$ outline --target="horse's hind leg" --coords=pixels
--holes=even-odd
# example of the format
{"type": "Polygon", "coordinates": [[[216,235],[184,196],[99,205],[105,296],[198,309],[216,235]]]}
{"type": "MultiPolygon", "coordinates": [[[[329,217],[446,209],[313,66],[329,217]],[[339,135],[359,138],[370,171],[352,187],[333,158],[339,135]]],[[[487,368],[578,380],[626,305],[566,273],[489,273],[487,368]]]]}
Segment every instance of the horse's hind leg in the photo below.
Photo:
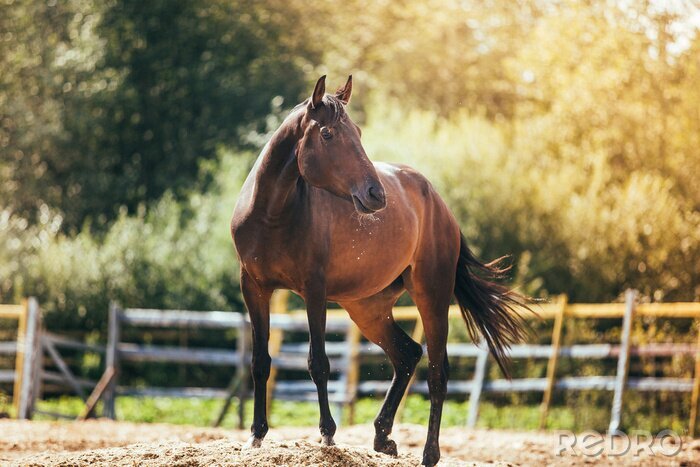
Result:
{"type": "Polygon", "coordinates": [[[395,442],[389,438],[393,425],[398,406],[406,390],[408,384],[422,355],[422,347],[410,338],[398,325],[393,318],[391,312],[396,299],[396,294],[386,293],[355,302],[340,304],[346,309],[365,337],[382,348],[390,359],[394,368],[394,376],[380,411],[375,420],[375,434],[374,447],[376,451],[396,456],[397,450],[395,442]]]}
{"type": "Polygon", "coordinates": [[[449,374],[449,367],[446,349],[446,345],[448,330],[448,320],[449,300],[437,300],[422,298],[414,299],[418,306],[423,323],[428,353],[428,382],[430,402],[431,403],[427,438],[423,454],[423,465],[430,466],[436,465],[440,458],[439,435],[442,411],[447,389],[447,382],[449,374]]]}
{"type": "Polygon", "coordinates": [[[454,287],[454,275],[456,259],[434,257],[430,260],[419,262],[420,267],[405,274],[405,282],[410,294],[417,306],[423,323],[429,359],[428,376],[429,395],[431,404],[427,440],[424,448],[422,464],[428,466],[434,466],[440,460],[439,435],[441,418],[443,405],[446,395],[449,368],[446,350],[446,346],[448,330],[448,317],[449,307],[454,287]]]}

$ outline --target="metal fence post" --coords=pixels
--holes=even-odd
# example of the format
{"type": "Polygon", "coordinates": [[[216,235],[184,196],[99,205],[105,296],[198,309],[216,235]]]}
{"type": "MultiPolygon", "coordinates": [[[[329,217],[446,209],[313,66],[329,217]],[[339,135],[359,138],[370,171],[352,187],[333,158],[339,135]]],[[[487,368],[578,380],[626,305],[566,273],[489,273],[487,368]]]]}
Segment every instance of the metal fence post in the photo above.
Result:
{"type": "Polygon", "coordinates": [[[479,354],[476,361],[475,372],[472,382],[472,386],[470,394],[467,422],[467,428],[475,428],[477,421],[480,398],[485,378],[489,352],[488,348],[485,343],[482,342],[479,354]]]}
{"type": "Polygon", "coordinates": [[[121,310],[119,306],[116,302],[110,302],[109,308],[108,327],[108,337],[106,351],[106,369],[113,373],[114,376],[110,380],[104,393],[103,402],[104,400],[103,416],[113,419],[116,419],[115,405],[116,393],[119,370],[119,355],[118,346],[120,339],[120,318],[121,310]]]}
{"type": "Polygon", "coordinates": [[[25,309],[19,320],[17,343],[17,355],[16,359],[14,395],[13,396],[17,419],[30,419],[33,413],[35,402],[39,392],[40,379],[41,345],[41,321],[39,305],[35,297],[31,297],[25,301],[25,309]]]}
{"type": "Polygon", "coordinates": [[[625,310],[623,320],[620,350],[614,389],[613,402],[611,413],[611,419],[608,432],[613,435],[619,432],[621,422],[621,418],[624,390],[626,383],[629,367],[629,358],[631,339],[631,327],[635,309],[636,295],[636,291],[632,290],[627,290],[625,296],[625,310]]]}

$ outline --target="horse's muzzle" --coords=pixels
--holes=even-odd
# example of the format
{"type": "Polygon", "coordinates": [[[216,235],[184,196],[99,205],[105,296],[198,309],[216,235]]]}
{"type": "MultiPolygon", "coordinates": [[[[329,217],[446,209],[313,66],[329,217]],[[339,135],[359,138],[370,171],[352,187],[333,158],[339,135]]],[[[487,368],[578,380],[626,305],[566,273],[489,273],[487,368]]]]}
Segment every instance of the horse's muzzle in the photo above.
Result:
{"type": "Polygon", "coordinates": [[[358,190],[352,194],[352,200],[356,210],[361,213],[366,214],[370,214],[383,209],[386,205],[386,194],[382,184],[368,184],[364,190],[358,190]]]}

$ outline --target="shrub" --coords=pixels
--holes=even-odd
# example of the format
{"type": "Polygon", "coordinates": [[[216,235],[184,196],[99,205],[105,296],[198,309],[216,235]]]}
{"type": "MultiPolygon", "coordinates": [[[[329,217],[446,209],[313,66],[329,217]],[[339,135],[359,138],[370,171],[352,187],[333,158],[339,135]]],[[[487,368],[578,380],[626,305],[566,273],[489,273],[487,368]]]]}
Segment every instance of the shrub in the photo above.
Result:
{"type": "Polygon", "coordinates": [[[104,235],[95,235],[87,227],[73,237],[59,232],[60,216],[50,214],[47,209],[40,225],[30,227],[25,220],[4,211],[0,217],[0,300],[15,301],[23,295],[36,295],[40,301],[47,326],[52,329],[104,329],[109,300],[117,300],[126,306],[202,309],[242,309],[238,289],[238,267],[228,228],[230,215],[251,159],[249,154],[240,155],[228,153],[223,156],[213,176],[215,181],[212,190],[205,194],[191,194],[186,203],[178,204],[171,195],[166,195],[149,209],[142,208],[137,215],[129,217],[123,212],[104,235]]]}
{"type": "Polygon", "coordinates": [[[682,198],[675,180],[652,170],[639,170],[621,174],[602,149],[568,148],[569,156],[564,158],[556,150],[543,148],[540,143],[555,131],[554,122],[543,120],[513,124],[499,123],[461,113],[446,119],[425,111],[407,111],[399,105],[385,102],[371,106],[363,134],[364,145],[373,159],[405,163],[415,167],[428,177],[447,202],[472,246],[486,259],[512,253],[518,266],[517,279],[527,292],[542,295],[566,292],[573,301],[605,301],[614,299],[629,286],[655,299],[692,300],[700,296],[700,213],[693,209],[692,201],[682,198]]]}

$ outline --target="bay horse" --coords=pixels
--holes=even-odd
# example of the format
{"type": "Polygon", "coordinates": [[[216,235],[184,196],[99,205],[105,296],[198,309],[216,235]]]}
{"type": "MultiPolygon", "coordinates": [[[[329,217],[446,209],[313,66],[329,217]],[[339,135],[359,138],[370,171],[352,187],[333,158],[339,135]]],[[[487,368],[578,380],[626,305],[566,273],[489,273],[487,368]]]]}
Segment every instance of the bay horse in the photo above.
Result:
{"type": "Polygon", "coordinates": [[[334,94],[325,94],[325,75],[317,81],[311,97],[295,107],[263,149],[244,184],[233,213],[231,232],[240,262],[240,285],[253,330],[252,371],[254,386],[254,418],[246,448],[259,447],[268,430],[266,407],[266,388],[271,362],[268,350],[271,293],[276,289],[289,289],[305,299],[310,334],[309,373],[317,388],[320,411],[320,431],[323,445],[333,445],[336,426],[330,412],[328,398],[329,361],[325,352],[326,301],[339,302],[367,339],[383,348],[394,368],[393,380],[375,422],[374,450],[392,455],[397,453],[396,443],[389,438],[398,406],[422,354],[422,348],[399,327],[392,317],[392,307],[405,290],[417,305],[424,329],[429,360],[428,377],[430,405],[429,425],[422,463],[432,467],[440,458],[439,431],[448,375],[446,344],[448,329],[448,309],[454,294],[472,338],[480,331],[496,361],[507,375],[507,347],[523,337],[522,321],[514,310],[525,303],[525,298],[493,280],[501,279],[508,268],[501,267],[501,259],[484,265],[472,254],[452,213],[426,178],[406,165],[371,163],[362,146],[360,129],[345,112],[352,93],[352,77],[334,94]]]}

